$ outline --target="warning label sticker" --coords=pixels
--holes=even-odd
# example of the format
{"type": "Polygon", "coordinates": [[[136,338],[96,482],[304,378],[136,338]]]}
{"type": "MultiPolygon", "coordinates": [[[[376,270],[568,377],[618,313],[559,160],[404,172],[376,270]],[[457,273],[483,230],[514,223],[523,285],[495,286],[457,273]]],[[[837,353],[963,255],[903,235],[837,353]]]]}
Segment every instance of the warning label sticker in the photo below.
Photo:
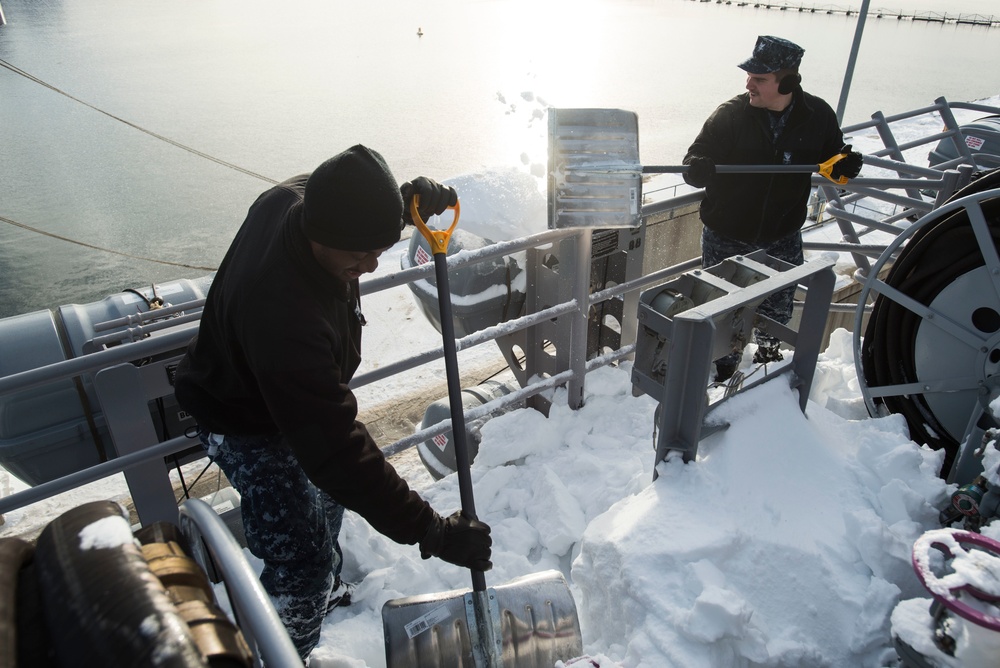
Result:
{"type": "Polygon", "coordinates": [[[448,438],[443,434],[439,434],[433,437],[432,442],[443,452],[447,446],[448,438]]]}
{"type": "Polygon", "coordinates": [[[415,253],[415,260],[418,266],[426,263],[431,260],[431,255],[422,247],[418,246],[415,253]]]}

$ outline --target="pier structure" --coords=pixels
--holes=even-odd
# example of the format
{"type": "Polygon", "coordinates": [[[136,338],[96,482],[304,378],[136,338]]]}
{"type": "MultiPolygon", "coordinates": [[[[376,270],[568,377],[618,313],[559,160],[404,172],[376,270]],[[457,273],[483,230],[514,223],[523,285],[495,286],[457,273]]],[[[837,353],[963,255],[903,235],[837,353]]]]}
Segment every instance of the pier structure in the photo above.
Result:
{"type": "MultiPolygon", "coordinates": [[[[880,8],[868,11],[868,17],[878,19],[894,19],[900,21],[906,20],[916,22],[979,26],[990,27],[1000,26],[1000,17],[991,15],[971,14],[953,14],[924,11],[911,11],[880,8]]],[[[816,5],[800,3],[777,2],[754,0],[691,0],[697,2],[730,5],[760,9],[834,15],[856,16],[860,13],[857,8],[833,5],[816,5]]]]}

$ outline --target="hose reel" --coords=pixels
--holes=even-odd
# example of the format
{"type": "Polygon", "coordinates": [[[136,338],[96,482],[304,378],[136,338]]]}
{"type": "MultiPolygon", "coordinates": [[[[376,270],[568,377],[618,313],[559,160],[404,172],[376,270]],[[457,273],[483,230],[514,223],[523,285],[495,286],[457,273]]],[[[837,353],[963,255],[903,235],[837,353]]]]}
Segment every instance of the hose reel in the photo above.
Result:
{"type": "Polygon", "coordinates": [[[1000,395],[1000,220],[1000,169],[982,174],[941,206],[923,217],[895,238],[875,263],[859,297],[859,305],[867,303],[870,296],[877,295],[862,339],[863,308],[857,311],[854,332],[855,361],[866,406],[873,417],[897,412],[906,418],[912,440],[946,452],[940,475],[950,481],[969,482],[978,474],[971,453],[978,445],[974,434],[998,426],[989,409],[989,403],[1000,395]],[[891,267],[883,281],[879,274],[891,262],[891,267]],[[969,442],[969,453],[962,452],[964,443],[969,442]]]}

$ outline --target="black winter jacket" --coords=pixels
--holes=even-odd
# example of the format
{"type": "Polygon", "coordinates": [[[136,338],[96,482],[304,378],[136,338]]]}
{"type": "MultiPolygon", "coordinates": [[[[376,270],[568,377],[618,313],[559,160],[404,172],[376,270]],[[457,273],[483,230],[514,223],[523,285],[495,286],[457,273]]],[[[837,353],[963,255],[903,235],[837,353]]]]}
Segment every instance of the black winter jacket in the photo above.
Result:
{"type": "Polygon", "coordinates": [[[219,434],[256,435],[282,433],[309,479],[338,502],[363,516],[375,529],[399,543],[415,544],[425,533],[435,512],[397,475],[357,417],[357,402],[347,384],[361,362],[358,283],[347,284],[326,273],[314,258],[303,231],[302,198],[308,175],[301,175],[269,189],[256,200],[223,261],[210,288],[197,337],[191,343],[176,373],[175,396],[182,408],[192,414],[202,428],[219,434]]]}
{"type": "MultiPolygon", "coordinates": [[[[695,156],[708,157],[717,165],[798,164],[816,166],[837,154],[844,146],[843,135],[834,112],[826,102],[799,89],[795,94],[793,107],[786,125],[776,144],[772,139],[767,110],[750,106],[748,93],[741,94],[720,105],[710,116],[684,158],[685,165],[695,156]]],[[[727,174],[717,173],[705,189],[705,198],[701,204],[701,219],[706,226],[725,237],[750,244],[766,244],[789,235],[800,229],[806,217],[811,174],[727,174]]]]}

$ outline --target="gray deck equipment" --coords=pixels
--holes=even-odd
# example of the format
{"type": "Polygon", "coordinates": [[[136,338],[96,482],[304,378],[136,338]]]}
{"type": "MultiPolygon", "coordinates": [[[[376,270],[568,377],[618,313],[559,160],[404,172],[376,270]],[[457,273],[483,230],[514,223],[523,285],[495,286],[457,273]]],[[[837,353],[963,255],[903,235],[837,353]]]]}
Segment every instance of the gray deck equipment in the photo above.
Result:
{"type": "MultiPolygon", "coordinates": [[[[712,360],[731,351],[736,341],[747,342],[755,325],[795,347],[796,353],[790,365],[777,373],[792,372],[793,383],[799,390],[802,410],[806,404],[834,283],[831,262],[815,261],[798,268],[759,252],[725,261],[716,267],[694,271],[641,294],[638,309],[639,328],[632,379],[638,391],[646,392],[662,403],[658,423],[657,462],[673,451],[681,451],[686,462],[695,458],[707,410],[705,395],[712,360]],[[756,314],[756,309],[769,295],[804,282],[809,286],[799,331],[756,314]]],[[[644,166],[639,163],[636,114],[618,109],[550,109],[549,227],[610,228],[639,224],[642,174],[686,172],[688,166],[644,166]]],[[[820,165],[718,165],[718,173],[818,173],[839,184],[848,179],[832,177],[832,166],[846,155],[840,154],[820,165]]],[[[765,373],[760,382],[775,375],[765,373]]]]}
{"type": "Polygon", "coordinates": [[[743,391],[786,373],[798,393],[801,411],[805,411],[835,281],[832,260],[816,259],[797,267],[767,255],[763,250],[743,256],[736,256],[704,270],[695,270],[641,293],[638,315],[640,326],[632,375],[634,386],[660,402],[656,462],[662,461],[672,452],[680,452],[685,462],[695,460],[700,439],[726,426],[712,423],[707,416],[731,395],[710,405],[705,397],[713,360],[742,347],[751,337],[755,327],[795,347],[791,362],[769,365],[757,380],[742,386],[743,391]],[[797,330],[792,322],[785,326],[755,312],[768,296],[799,284],[807,286],[807,295],[797,330]]]}
{"type": "MultiPolygon", "coordinates": [[[[530,575],[495,588],[487,588],[483,571],[472,569],[472,591],[458,590],[387,601],[382,612],[388,666],[513,666],[534,668],[551,667],[557,660],[577,657],[582,651],[582,639],[575,603],[562,573],[554,570],[530,575]]],[[[448,280],[447,249],[451,233],[457,225],[460,209],[457,203],[454,208],[454,220],[447,231],[430,230],[421,220],[415,200],[411,205],[412,218],[433,249],[435,265],[451,417],[462,510],[466,516],[476,520],[453,321],[448,280]]]]}

